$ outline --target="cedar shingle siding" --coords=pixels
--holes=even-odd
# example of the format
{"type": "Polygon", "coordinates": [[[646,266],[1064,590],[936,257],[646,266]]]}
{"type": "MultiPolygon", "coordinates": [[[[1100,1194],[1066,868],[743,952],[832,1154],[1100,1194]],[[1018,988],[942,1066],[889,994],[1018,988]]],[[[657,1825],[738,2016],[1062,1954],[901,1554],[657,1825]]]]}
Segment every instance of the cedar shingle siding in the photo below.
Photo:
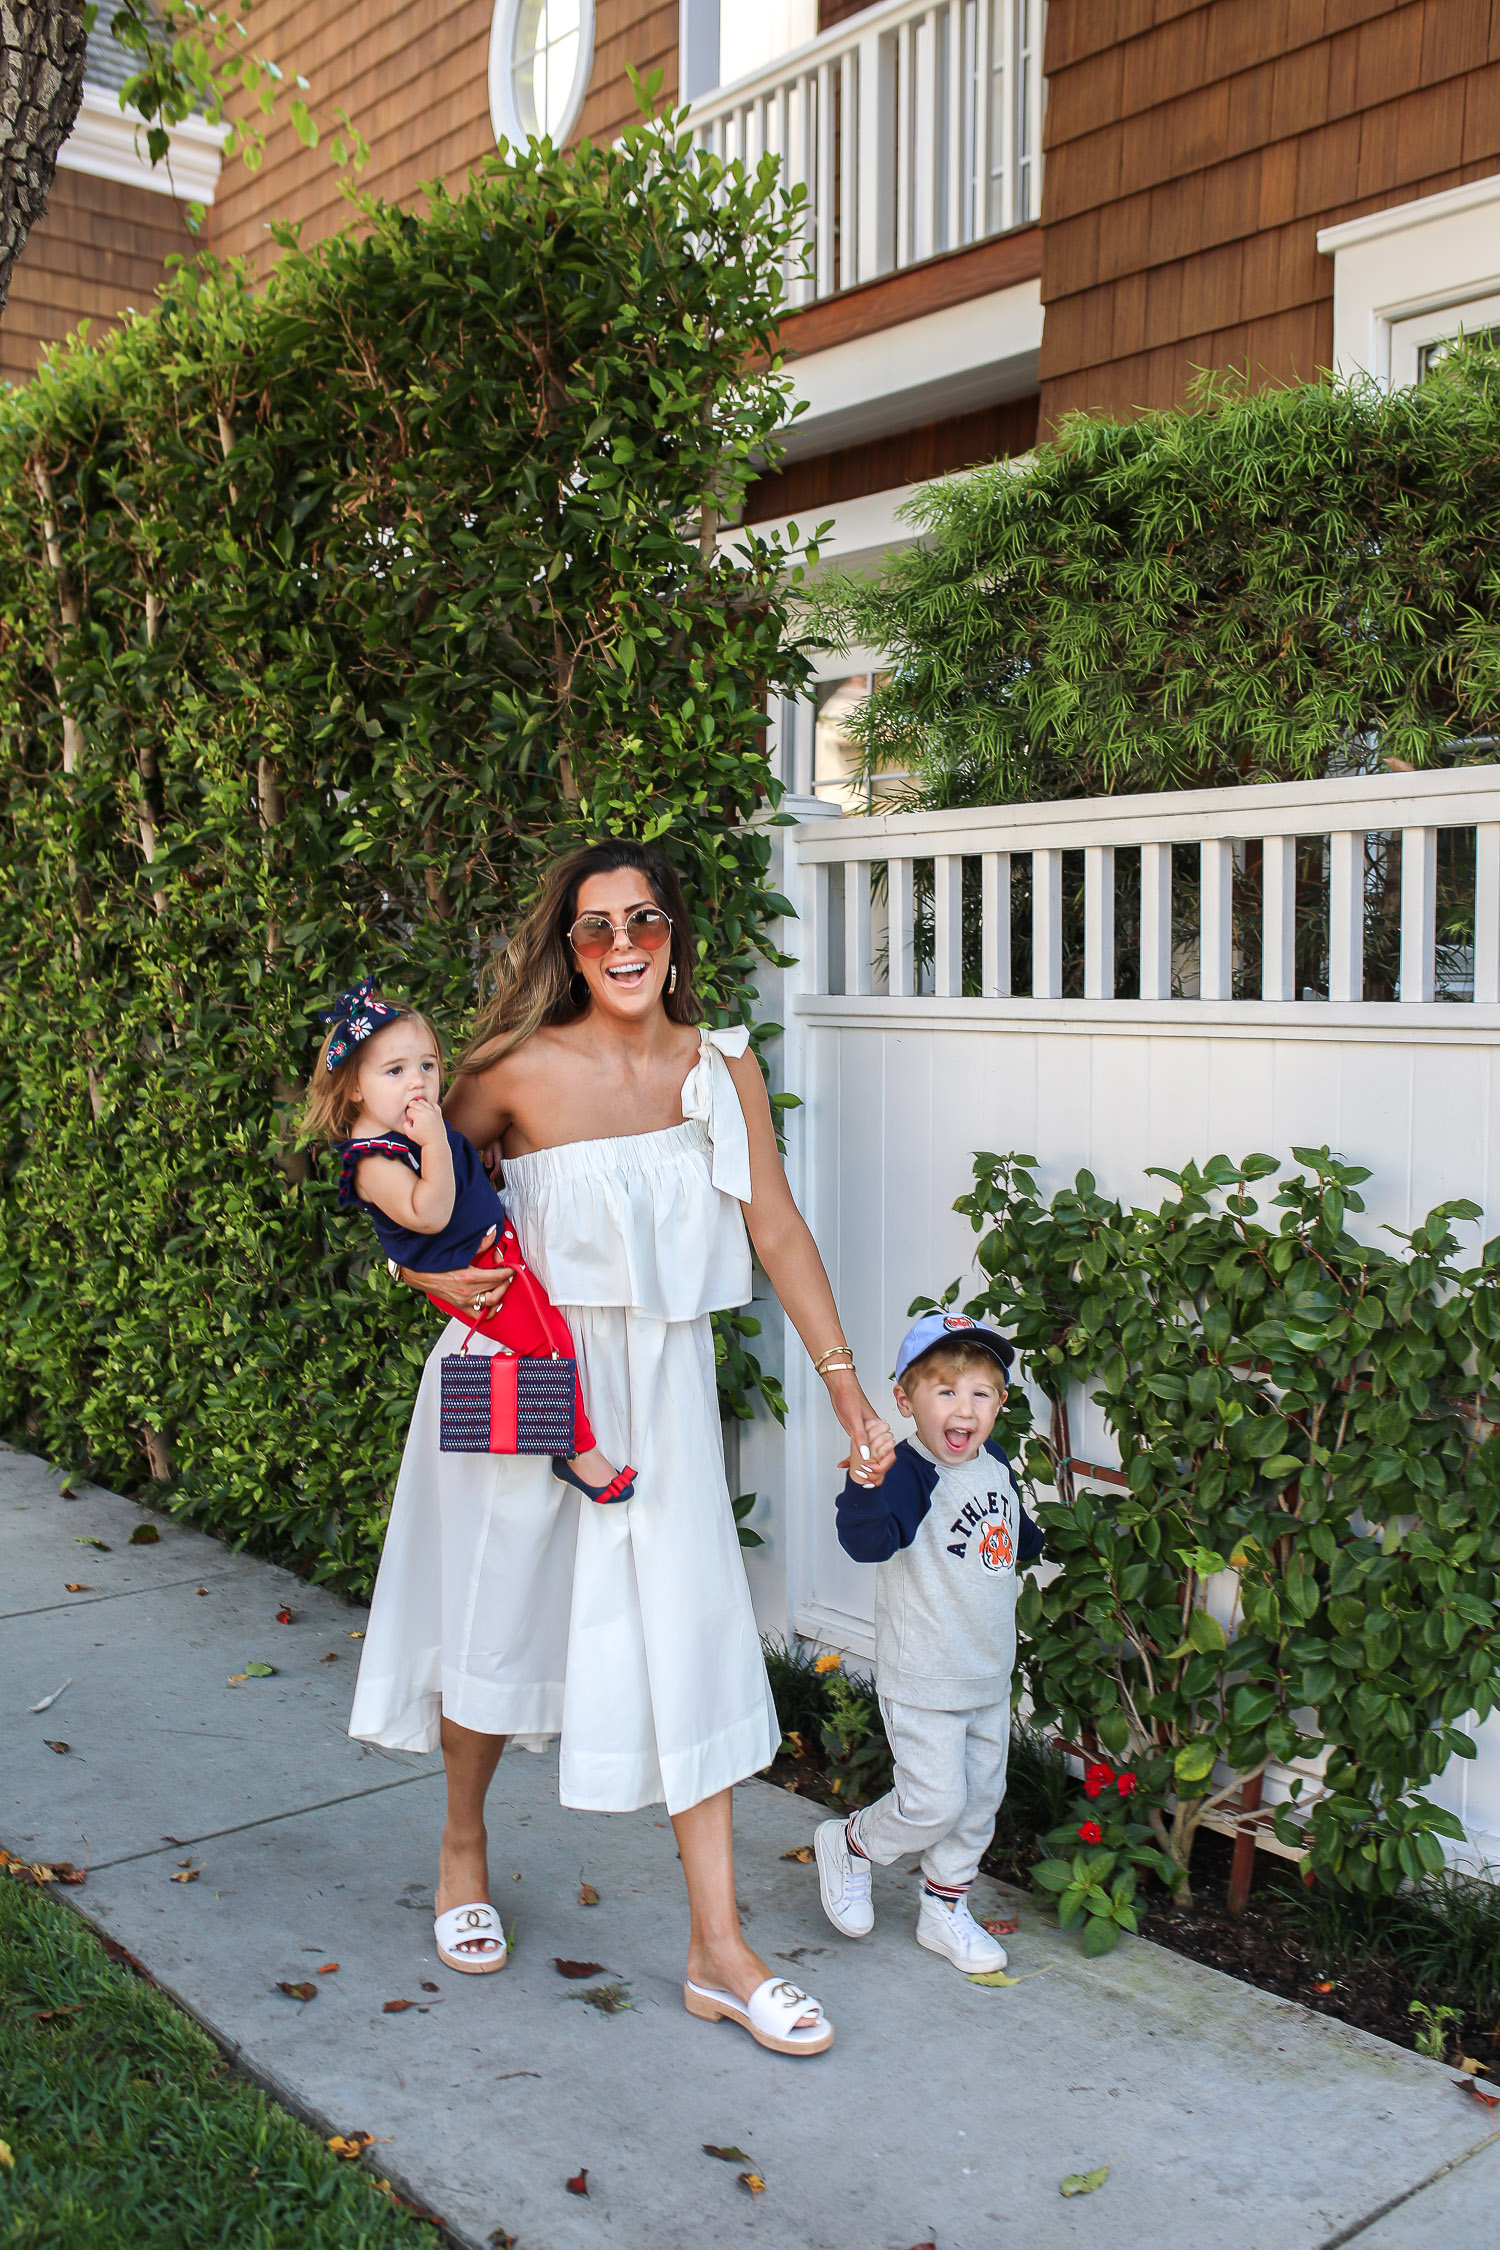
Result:
{"type": "Polygon", "coordinates": [[[1258,386],[1311,378],[1331,362],[1333,265],[1315,249],[1319,227],[1500,172],[1500,0],[1162,0],[1050,0],[1042,295],[1047,309],[1041,359],[1043,427],[1076,407],[1119,414],[1180,401],[1197,367],[1245,367],[1258,386]]]}

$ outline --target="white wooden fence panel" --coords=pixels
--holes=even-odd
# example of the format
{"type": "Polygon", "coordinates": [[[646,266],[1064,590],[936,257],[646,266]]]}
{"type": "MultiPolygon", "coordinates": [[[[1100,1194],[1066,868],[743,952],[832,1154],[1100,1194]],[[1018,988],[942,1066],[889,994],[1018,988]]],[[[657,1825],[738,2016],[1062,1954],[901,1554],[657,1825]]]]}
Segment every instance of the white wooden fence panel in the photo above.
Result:
{"type": "MultiPolygon", "coordinates": [[[[1266,1149],[1290,1168],[1292,1145],[1327,1145],[1371,1170],[1361,1231],[1412,1227],[1438,1201],[1467,1196],[1484,1206],[1484,1222],[1463,1231],[1475,1248],[1500,1226],[1500,767],[1457,772],[899,818],[814,821],[776,835],[781,883],[807,919],[782,926],[782,942],[803,964],[766,984],[766,1011],[787,1026],[778,1075],[804,1102],[787,1123],[793,1184],[823,1252],[868,1393],[895,1420],[888,1375],[910,1302],[961,1275],[975,1288],[974,1234],[951,1205],[971,1184],[974,1151],[1023,1149],[1037,1157],[1047,1193],[1086,1167],[1106,1193],[1155,1205],[1167,1190],[1146,1168],[1266,1149]],[[1291,838],[1325,834],[1339,919],[1330,916],[1331,962],[1347,1000],[1231,999],[1230,967],[1217,940],[1217,999],[1116,999],[1105,965],[1112,891],[1105,874],[1117,844],[1146,844],[1146,901],[1169,885],[1171,842],[1219,845],[1210,928],[1227,926],[1231,843],[1244,835],[1264,841],[1267,992],[1291,992],[1291,838]],[[1478,831],[1476,990],[1492,997],[1446,1003],[1429,998],[1435,888],[1428,836],[1464,824],[1478,831]],[[1362,1001],[1364,835],[1404,833],[1402,958],[1422,998],[1362,1001]],[[1060,999],[1062,852],[1088,852],[1087,998],[1060,999]],[[1009,997],[1009,888],[1017,858],[1033,868],[1033,907],[1049,998],[1009,997]],[[962,997],[958,987],[959,860],[975,857],[984,926],[978,968],[986,997],[962,997]],[[937,883],[938,967],[918,977],[923,880],[937,883]],[[850,870],[841,932],[829,929],[829,870],[850,870]],[[892,951],[890,992],[869,965],[885,919],[892,951]],[[883,866],[885,909],[868,912],[867,869],[883,866]],[[838,944],[847,990],[827,989],[838,944]]],[[[763,1427],[755,1436],[756,1480],[773,1481],[766,1550],[751,1563],[762,1620],[869,1658],[874,1574],[843,1556],[833,1529],[841,1434],[795,1340],[785,1356],[791,1416],[785,1439],[763,1427]]],[[[1478,1761],[1454,1761],[1435,1792],[1466,1821],[1477,1852],[1500,1859],[1500,1720],[1481,1729],[1478,1761]]],[[[1074,1454],[1106,1465],[1115,1459],[1100,1410],[1079,1395],[1072,1406],[1074,1454]]],[[[1146,954],[1164,972],[1166,946],[1147,932],[1146,954]]]]}

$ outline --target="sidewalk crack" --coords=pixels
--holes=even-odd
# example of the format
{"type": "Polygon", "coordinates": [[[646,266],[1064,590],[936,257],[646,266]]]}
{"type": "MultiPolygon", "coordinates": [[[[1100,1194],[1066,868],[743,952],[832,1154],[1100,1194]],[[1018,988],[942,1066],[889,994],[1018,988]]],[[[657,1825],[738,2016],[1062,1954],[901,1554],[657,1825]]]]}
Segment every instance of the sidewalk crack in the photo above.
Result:
{"type": "Polygon", "coordinates": [[[174,1589],[184,1585],[191,1585],[206,1577],[210,1586],[223,1578],[233,1578],[233,1571],[216,1574],[201,1572],[178,1579],[110,1592],[95,1592],[87,1599],[77,1599],[60,1603],[41,1604],[11,1612],[0,1612],[0,1622],[12,1621],[62,1610],[72,1610],[174,1589]]]}
{"type": "Polygon", "coordinates": [[[90,1873],[97,1874],[185,1847],[199,1845],[282,1821],[298,1818],[419,1782],[442,1779],[442,1767],[407,1774],[398,1780],[375,1784],[371,1787],[307,1805],[294,1807],[211,1831],[164,1840],[157,1846],[92,1863],[90,1873]]]}
{"type": "Polygon", "coordinates": [[[1408,2203],[1500,2139],[1500,2125],[1467,2150],[1440,2165],[1427,2176],[1389,2198],[1374,2210],[1354,2221],[1316,2246],[1316,2250],[1342,2250],[1342,2246],[1352,2242],[1390,2214],[1408,2203]]]}

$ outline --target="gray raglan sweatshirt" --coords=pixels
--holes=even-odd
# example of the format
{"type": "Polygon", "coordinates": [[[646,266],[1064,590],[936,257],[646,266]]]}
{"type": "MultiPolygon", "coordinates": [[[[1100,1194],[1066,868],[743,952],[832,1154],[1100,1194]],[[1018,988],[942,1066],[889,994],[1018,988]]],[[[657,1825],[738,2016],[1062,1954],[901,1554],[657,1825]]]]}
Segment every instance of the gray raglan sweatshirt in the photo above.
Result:
{"type": "Polygon", "coordinates": [[[919,1707],[956,1710],[980,1708],[1007,1699],[1015,1657],[1016,1562],[1022,1505],[1012,1469],[982,1450],[975,1460],[957,1465],[937,1460],[914,1435],[906,1441],[913,1454],[939,1471],[929,1508],[909,1544],[876,1565],[875,1633],[877,1690],[882,1697],[919,1707]]]}

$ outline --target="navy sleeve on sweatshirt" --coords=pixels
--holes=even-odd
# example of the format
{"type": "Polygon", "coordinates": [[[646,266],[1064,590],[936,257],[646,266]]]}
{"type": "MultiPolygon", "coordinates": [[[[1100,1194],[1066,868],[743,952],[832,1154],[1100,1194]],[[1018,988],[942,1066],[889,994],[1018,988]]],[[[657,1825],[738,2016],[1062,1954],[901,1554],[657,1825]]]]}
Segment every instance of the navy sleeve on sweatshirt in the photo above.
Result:
{"type": "Polygon", "coordinates": [[[881,1485],[867,1488],[848,1478],[837,1502],[837,1531],[840,1543],[853,1560],[874,1563],[888,1560],[902,1547],[908,1546],[929,1509],[931,1486],[918,1475],[918,1465],[903,1441],[897,1448],[895,1460],[881,1485]]]}

